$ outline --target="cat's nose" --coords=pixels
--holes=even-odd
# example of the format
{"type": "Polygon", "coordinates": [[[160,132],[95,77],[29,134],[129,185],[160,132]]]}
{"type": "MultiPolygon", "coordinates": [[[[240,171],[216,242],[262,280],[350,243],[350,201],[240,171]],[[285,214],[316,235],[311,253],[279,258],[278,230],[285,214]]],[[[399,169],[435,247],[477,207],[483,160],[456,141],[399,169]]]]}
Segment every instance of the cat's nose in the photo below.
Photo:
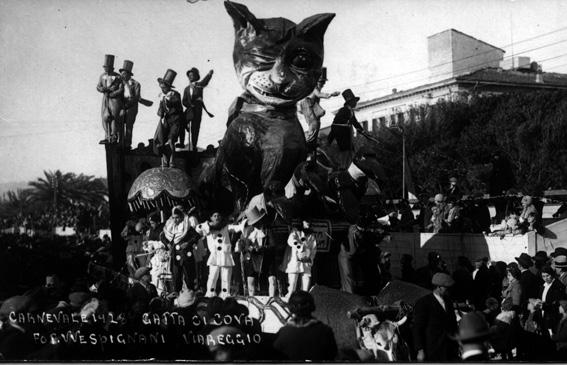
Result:
{"type": "Polygon", "coordinates": [[[286,75],[287,77],[286,71],[284,66],[280,60],[278,60],[274,65],[271,71],[270,76],[270,78],[274,84],[282,84],[286,83],[286,75]]]}

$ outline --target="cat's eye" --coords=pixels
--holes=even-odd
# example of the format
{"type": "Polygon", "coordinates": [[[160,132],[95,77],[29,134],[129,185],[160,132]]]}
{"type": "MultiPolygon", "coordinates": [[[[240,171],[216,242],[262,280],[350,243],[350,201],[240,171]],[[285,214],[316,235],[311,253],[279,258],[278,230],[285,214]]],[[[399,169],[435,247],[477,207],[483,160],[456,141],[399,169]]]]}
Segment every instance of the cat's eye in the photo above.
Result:
{"type": "Polygon", "coordinates": [[[295,55],[294,55],[292,59],[291,60],[291,65],[298,68],[303,69],[307,69],[312,67],[313,61],[311,56],[305,53],[300,53],[295,55]]]}

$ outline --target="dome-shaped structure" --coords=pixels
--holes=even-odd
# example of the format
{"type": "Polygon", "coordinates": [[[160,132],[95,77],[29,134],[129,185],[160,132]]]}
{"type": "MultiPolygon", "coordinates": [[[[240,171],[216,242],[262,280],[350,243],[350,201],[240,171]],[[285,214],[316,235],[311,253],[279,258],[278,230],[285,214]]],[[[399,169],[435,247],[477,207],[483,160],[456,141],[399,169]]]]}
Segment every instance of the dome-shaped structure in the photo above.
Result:
{"type": "Polygon", "coordinates": [[[157,208],[161,210],[185,202],[189,202],[192,206],[194,203],[191,194],[192,188],[190,179],[186,173],[179,169],[175,168],[152,168],[143,172],[136,178],[129,191],[127,200],[131,211],[154,210],[157,208]]]}

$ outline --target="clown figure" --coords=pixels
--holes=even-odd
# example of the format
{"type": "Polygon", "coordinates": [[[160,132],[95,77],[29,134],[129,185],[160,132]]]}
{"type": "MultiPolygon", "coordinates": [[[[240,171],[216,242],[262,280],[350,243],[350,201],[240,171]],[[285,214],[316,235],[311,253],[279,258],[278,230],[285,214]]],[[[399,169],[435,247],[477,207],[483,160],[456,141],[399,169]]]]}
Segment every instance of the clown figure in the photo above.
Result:
{"type": "Polygon", "coordinates": [[[210,252],[210,255],[206,265],[210,268],[207,283],[207,291],[206,296],[211,297],[216,296],[216,286],[219,275],[221,276],[221,298],[227,298],[230,294],[229,292],[231,280],[232,270],[235,263],[232,256],[232,245],[230,240],[229,231],[238,232],[242,232],[246,219],[239,225],[228,225],[220,212],[216,211],[211,214],[209,221],[197,225],[196,231],[206,238],[207,247],[210,252]]]}
{"type": "Polygon", "coordinates": [[[301,289],[308,292],[310,285],[311,271],[316,253],[316,248],[317,244],[315,236],[311,228],[310,222],[303,220],[301,228],[294,228],[288,238],[288,244],[291,248],[291,254],[286,269],[289,284],[288,291],[286,298],[289,298],[296,289],[298,279],[301,274],[301,289]]]}

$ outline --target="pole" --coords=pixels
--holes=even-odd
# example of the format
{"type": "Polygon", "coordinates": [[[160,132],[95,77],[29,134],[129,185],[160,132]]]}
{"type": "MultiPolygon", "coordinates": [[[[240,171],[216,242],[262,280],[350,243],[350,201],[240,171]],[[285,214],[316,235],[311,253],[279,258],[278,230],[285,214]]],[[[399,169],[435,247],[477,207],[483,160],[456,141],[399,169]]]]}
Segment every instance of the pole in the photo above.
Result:
{"type": "Polygon", "coordinates": [[[406,167],[406,158],[405,139],[405,132],[403,128],[402,130],[402,153],[403,159],[402,180],[403,178],[402,185],[402,199],[405,199],[406,195],[406,191],[405,187],[406,179],[405,177],[406,171],[405,172],[406,167]]]}

